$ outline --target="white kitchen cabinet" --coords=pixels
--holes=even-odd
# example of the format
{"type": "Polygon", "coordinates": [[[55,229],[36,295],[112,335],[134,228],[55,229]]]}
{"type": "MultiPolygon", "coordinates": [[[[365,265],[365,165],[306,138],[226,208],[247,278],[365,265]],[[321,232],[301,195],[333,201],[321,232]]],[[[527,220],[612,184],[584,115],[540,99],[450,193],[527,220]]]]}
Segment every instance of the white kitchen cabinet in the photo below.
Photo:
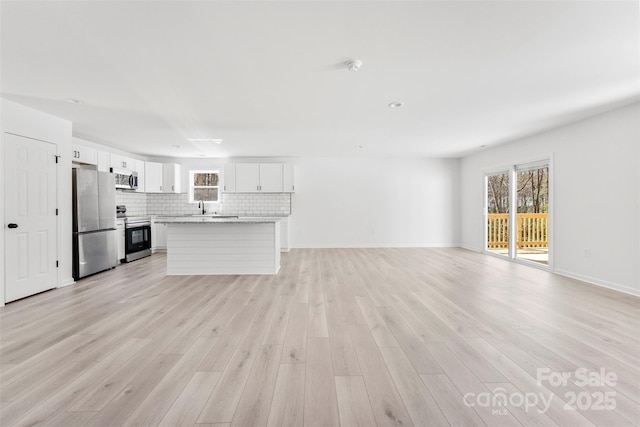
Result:
{"type": "Polygon", "coordinates": [[[117,169],[135,170],[136,164],[136,160],[128,157],[117,154],[111,153],[110,156],[110,167],[117,169]]]}
{"type": "Polygon", "coordinates": [[[164,163],[163,166],[163,183],[162,185],[164,193],[181,193],[181,168],[179,164],[171,163],[164,163]]]}
{"type": "Polygon", "coordinates": [[[162,251],[166,251],[167,243],[167,231],[166,224],[162,223],[155,222],[162,217],[158,217],[156,218],[152,218],[151,231],[152,235],[151,236],[152,252],[162,251]]]}
{"type": "MultiPolygon", "coordinates": [[[[266,163],[262,164],[254,163],[237,163],[235,166],[235,192],[240,193],[281,193],[284,191],[283,182],[283,163],[266,163]]],[[[228,187],[225,191],[232,192],[228,187]]]]}
{"type": "Polygon", "coordinates": [[[236,163],[236,193],[254,193],[259,192],[260,180],[260,165],[256,163],[236,163]]]}
{"type": "Polygon", "coordinates": [[[110,153],[106,151],[101,150],[97,150],[97,170],[99,171],[106,172],[110,172],[110,153]]]}
{"type": "Polygon", "coordinates": [[[76,144],[73,144],[72,149],[72,162],[77,163],[95,165],[97,164],[97,149],[76,144]]]}
{"type": "Polygon", "coordinates": [[[295,191],[294,167],[295,165],[286,163],[287,164],[283,164],[283,191],[286,193],[294,193],[295,191]]]}
{"type": "Polygon", "coordinates": [[[116,235],[116,239],[117,257],[116,262],[119,263],[125,258],[125,223],[124,219],[116,219],[116,227],[117,231],[116,235]]]}
{"type": "Polygon", "coordinates": [[[259,164],[259,192],[267,192],[274,193],[283,192],[283,165],[280,163],[259,164]]]}
{"type": "Polygon", "coordinates": [[[230,193],[236,193],[236,164],[231,163],[224,165],[224,171],[223,180],[224,184],[223,188],[223,192],[230,193]]]}
{"type": "Polygon", "coordinates": [[[150,193],[162,193],[163,189],[163,164],[154,162],[145,162],[145,192],[150,193]]]}
{"type": "Polygon", "coordinates": [[[133,169],[137,172],[138,180],[138,186],[136,190],[134,191],[139,192],[146,192],[145,187],[146,180],[145,179],[145,161],[139,160],[135,160],[135,169],[133,169]]]}

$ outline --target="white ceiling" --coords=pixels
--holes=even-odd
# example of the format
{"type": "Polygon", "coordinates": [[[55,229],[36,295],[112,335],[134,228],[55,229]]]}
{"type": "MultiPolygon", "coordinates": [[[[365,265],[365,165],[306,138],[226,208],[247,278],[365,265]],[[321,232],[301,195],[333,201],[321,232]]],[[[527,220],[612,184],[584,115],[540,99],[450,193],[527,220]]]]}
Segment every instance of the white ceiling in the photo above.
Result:
{"type": "Polygon", "coordinates": [[[1,1],[1,96],[73,121],[74,136],[144,155],[180,157],[297,156],[405,156],[460,157],[485,145],[496,144],[570,122],[640,99],[639,7],[637,1],[359,1],[349,2],[335,1],[226,1],[1,1]],[[186,142],[186,138],[224,138],[222,145],[186,142]],[[349,72],[344,62],[352,57],[364,62],[359,72],[349,72]],[[389,102],[404,101],[404,108],[390,109],[389,102]],[[82,100],[82,105],[70,104],[68,98],[82,100]]]}

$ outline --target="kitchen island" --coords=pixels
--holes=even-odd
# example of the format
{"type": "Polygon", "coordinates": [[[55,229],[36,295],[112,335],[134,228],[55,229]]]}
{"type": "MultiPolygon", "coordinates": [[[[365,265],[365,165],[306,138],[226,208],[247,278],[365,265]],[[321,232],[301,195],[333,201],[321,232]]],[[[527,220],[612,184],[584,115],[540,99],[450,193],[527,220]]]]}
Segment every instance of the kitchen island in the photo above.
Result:
{"type": "Polygon", "coordinates": [[[240,274],[277,274],[280,267],[280,218],[258,218],[254,217],[238,218],[195,217],[167,217],[156,221],[167,225],[167,275],[217,275],[240,274]]]}

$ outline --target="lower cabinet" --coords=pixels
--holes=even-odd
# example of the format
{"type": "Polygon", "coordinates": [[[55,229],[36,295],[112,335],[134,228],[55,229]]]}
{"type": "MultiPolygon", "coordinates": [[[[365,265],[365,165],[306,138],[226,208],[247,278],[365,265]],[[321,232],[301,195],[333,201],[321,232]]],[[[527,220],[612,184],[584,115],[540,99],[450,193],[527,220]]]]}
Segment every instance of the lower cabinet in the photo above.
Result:
{"type": "Polygon", "coordinates": [[[156,217],[152,218],[151,231],[152,235],[151,236],[152,252],[166,251],[167,245],[167,229],[166,224],[162,223],[158,223],[155,221],[164,217],[156,217]]]}
{"type": "Polygon", "coordinates": [[[117,220],[116,223],[117,235],[116,233],[117,239],[116,244],[117,252],[116,250],[117,256],[117,263],[120,263],[125,257],[125,227],[124,220],[117,220]]]}

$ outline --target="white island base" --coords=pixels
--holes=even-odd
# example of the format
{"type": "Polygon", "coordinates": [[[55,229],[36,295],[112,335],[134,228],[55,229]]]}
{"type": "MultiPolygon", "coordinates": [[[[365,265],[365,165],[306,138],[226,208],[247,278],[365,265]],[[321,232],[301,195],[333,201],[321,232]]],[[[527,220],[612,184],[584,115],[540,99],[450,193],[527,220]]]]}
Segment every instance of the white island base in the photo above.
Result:
{"type": "Polygon", "coordinates": [[[247,274],[277,274],[280,267],[280,224],[278,219],[259,222],[237,220],[215,221],[162,221],[167,223],[167,275],[224,275],[247,274]]]}

